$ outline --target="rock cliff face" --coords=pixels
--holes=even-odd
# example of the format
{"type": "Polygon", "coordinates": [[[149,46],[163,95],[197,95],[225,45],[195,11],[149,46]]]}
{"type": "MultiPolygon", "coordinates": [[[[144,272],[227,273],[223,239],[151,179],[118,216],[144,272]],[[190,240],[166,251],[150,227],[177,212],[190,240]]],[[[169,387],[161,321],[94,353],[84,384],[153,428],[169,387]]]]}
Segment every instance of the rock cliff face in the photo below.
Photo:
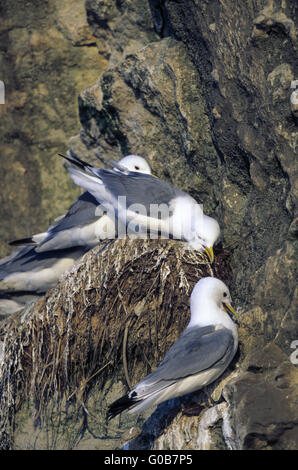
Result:
{"type": "Polygon", "coordinates": [[[66,151],[69,138],[80,130],[77,101],[80,91],[95,81],[106,64],[106,60],[98,54],[93,35],[87,21],[83,0],[39,1],[24,2],[16,0],[12,2],[4,0],[1,4],[0,27],[1,42],[0,49],[0,79],[5,83],[5,105],[0,105],[1,127],[0,133],[1,145],[1,157],[0,172],[1,178],[0,201],[0,256],[8,254],[7,242],[17,238],[22,238],[44,230],[52,223],[55,218],[63,214],[81,191],[70,182],[66,171],[61,171],[61,163],[57,157],[57,153],[66,151]]]}
{"type": "Polygon", "coordinates": [[[9,367],[2,364],[1,430],[3,447],[36,447],[107,448],[124,447],[132,449],[293,449],[298,447],[297,408],[298,375],[293,353],[293,341],[298,340],[297,313],[297,169],[295,154],[298,140],[297,123],[290,106],[291,84],[297,78],[297,9],[294,0],[231,2],[144,0],[121,2],[86,0],[87,16],[101,59],[106,61],[106,68],[97,81],[79,94],[80,133],[70,139],[70,147],[82,158],[95,161],[97,156],[117,159],[129,153],[140,154],[151,161],[154,173],[187,191],[203,204],[207,214],[216,216],[222,228],[222,239],[213,273],[208,265],[201,267],[199,260],[185,258],[183,248],[174,242],[116,242],[87,254],[81,265],[60,281],[59,285],[34,307],[2,323],[4,350],[9,367]],[[104,416],[107,404],[124,392],[128,380],[134,383],[144,374],[144,363],[154,367],[172,342],[183,329],[187,317],[190,288],[198,277],[212,274],[224,279],[230,287],[235,305],[242,314],[238,355],[224,377],[211,387],[213,407],[200,394],[160,405],[155,412],[140,418],[120,418],[116,425],[107,426],[104,416]],[[126,364],[124,333],[130,314],[146,317],[146,334],[139,324],[135,342],[127,347],[130,364],[126,364]],[[169,337],[164,342],[163,327],[153,326],[157,310],[162,312],[169,337]],[[111,298],[107,293],[107,280],[116,274],[119,290],[115,287],[111,298]],[[19,389],[32,392],[29,413],[26,407],[26,393],[20,394],[19,389]],[[34,439],[28,437],[33,425],[29,416],[33,408],[35,415],[34,439]],[[161,282],[169,276],[177,281],[173,288],[161,282]],[[25,353],[16,354],[16,345],[22,345],[25,353]],[[160,333],[154,339],[150,338],[150,330],[160,333]],[[49,416],[57,425],[54,430],[49,424],[49,416]],[[160,292],[153,288],[156,275],[160,292]],[[104,326],[107,316],[111,323],[106,331],[104,326]],[[141,282],[135,295],[136,278],[141,282]],[[168,302],[161,293],[166,288],[168,302]],[[163,346],[153,351],[152,344],[163,346]],[[123,300],[123,289],[128,297],[123,300]],[[51,441],[45,441],[51,432],[51,441]]]}

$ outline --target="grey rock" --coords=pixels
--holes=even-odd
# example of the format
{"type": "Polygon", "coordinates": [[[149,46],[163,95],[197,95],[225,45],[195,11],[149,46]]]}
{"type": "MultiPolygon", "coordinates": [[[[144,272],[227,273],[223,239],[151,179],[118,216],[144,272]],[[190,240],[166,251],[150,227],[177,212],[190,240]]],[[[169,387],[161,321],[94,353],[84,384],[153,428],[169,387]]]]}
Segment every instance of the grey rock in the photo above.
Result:
{"type": "MultiPolygon", "coordinates": [[[[118,160],[127,153],[140,154],[150,160],[154,173],[188,192],[204,205],[205,212],[219,220],[222,230],[222,240],[217,252],[215,274],[228,282],[237,310],[242,312],[239,334],[239,353],[227,374],[211,387],[210,392],[215,404],[205,403],[201,394],[166,404],[136,421],[122,417],[108,429],[104,420],[105,407],[127,389],[119,349],[113,375],[105,349],[99,361],[96,351],[106,342],[98,322],[100,311],[104,316],[122,303],[114,290],[113,300],[107,297],[106,282],[112,272],[120,273],[123,259],[113,250],[103,257],[87,255],[84,263],[24,316],[14,316],[3,324],[7,358],[12,378],[22,362],[15,348],[21,344],[11,321],[21,321],[24,344],[30,344],[32,332],[37,331],[37,345],[49,352],[49,361],[55,361],[55,372],[44,363],[34,370],[35,403],[14,415],[14,397],[2,393],[1,416],[5,447],[32,445],[36,435],[32,433],[31,411],[52,409],[60,427],[53,435],[53,447],[100,448],[195,449],[297,449],[297,365],[290,361],[293,341],[298,340],[297,312],[297,122],[290,105],[291,82],[297,78],[296,2],[292,0],[265,2],[237,2],[213,3],[203,0],[132,2],[87,0],[87,15],[99,52],[106,65],[98,80],[86,85],[79,96],[80,132],[70,139],[70,146],[77,155],[94,163],[98,158],[118,160]],[[60,406],[45,409],[37,379],[42,370],[60,406]],[[67,347],[60,363],[51,348],[61,333],[65,333],[67,347]],[[62,386],[61,377],[74,380],[61,398],[58,392],[62,386]],[[97,385],[90,378],[104,367],[104,378],[99,374],[97,385]],[[71,417],[66,423],[62,410],[66,409],[71,417]],[[77,348],[71,349],[71,341],[77,339],[77,348]],[[108,278],[102,278],[101,268],[108,278]],[[45,342],[49,331],[50,343],[45,342]]],[[[136,285],[141,297],[128,301],[141,320],[142,293],[153,287],[157,272],[165,282],[175,264],[168,271],[168,258],[154,273],[150,268],[150,246],[134,248],[144,262],[134,265],[141,285],[136,282],[134,269],[125,280],[125,290],[135,292],[136,285]]],[[[141,332],[130,345],[133,381],[142,377],[150,349],[141,332]],[[145,356],[140,352],[141,344],[145,347],[145,356]]],[[[187,307],[183,281],[183,287],[156,301],[164,316],[170,311],[186,314],[187,307]]],[[[183,327],[183,321],[176,316],[167,329],[170,337],[161,347],[164,352],[183,327]]],[[[46,445],[46,425],[39,433],[38,448],[46,445]]],[[[26,392],[33,385],[31,376],[23,387],[26,392]]],[[[109,331],[112,345],[122,343],[109,331]]],[[[148,361],[154,366],[158,353],[148,361]]],[[[9,390],[17,390],[17,379],[9,390]]],[[[113,319],[120,324],[117,314],[113,319]]],[[[126,246],[127,254],[133,248],[126,246]]]]}

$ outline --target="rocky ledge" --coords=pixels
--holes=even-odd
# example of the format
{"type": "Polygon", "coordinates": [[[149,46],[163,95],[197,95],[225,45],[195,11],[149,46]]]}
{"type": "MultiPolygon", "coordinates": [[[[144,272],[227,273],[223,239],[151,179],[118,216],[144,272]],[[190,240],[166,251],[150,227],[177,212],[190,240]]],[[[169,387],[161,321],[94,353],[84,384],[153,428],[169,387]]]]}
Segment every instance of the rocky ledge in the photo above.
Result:
{"type": "Polygon", "coordinates": [[[150,159],[154,173],[188,192],[204,205],[206,214],[217,216],[223,232],[213,273],[228,283],[235,305],[242,314],[239,352],[226,374],[210,390],[215,403],[209,403],[200,393],[161,405],[150,415],[105,423],[106,405],[154,366],[183,329],[187,320],[190,289],[194,282],[211,271],[201,255],[187,251],[177,242],[118,241],[95,249],[42,300],[30,309],[7,320],[1,326],[5,360],[1,368],[1,444],[3,448],[100,448],[165,449],[295,449],[298,445],[297,409],[298,373],[294,348],[298,337],[297,319],[297,177],[296,152],[298,135],[297,120],[290,102],[293,81],[297,78],[297,9],[295,0],[228,1],[215,3],[193,0],[86,1],[87,18],[99,53],[107,64],[97,81],[79,94],[80,133],[70,139],[69,145],[78,156],[94,162],[99,154],[104,159],[118,159],[131,152],[150,159]]]}

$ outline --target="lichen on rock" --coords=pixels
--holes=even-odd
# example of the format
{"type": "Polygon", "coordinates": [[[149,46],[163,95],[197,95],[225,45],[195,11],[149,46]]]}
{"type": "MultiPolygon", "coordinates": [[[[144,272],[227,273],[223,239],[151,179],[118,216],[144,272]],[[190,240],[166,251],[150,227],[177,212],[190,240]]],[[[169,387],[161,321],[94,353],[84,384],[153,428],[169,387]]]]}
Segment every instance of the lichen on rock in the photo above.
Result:
{"type": "MultiPolygon", "coordinates": [[[[30,309],[3,322],[1,328],[7,367],[2,364],[1,429],[3,447],[79,448],[190,449],[296,449],[298,444],[297,389],[297,365],[290,361],[293,341],[298,339],[296,312],[297,308],[297,120],[290,105],[291,86],[297,77],[297,10],[295,0],[248,2],[190,0],[178,1],[160,0],[119,2],[88,0],[86,6],[87,18],[103,68],[96,78],[81,89],[78,106],[81,130],[74,130],[69,146],[80,157],[93,163],[117,160],[129,153],[139,154],[149,160],[155,174],[188,192],[202,204],[206,213],[217,218],[223,231],[213,271],[200,254],[185,250],[185,246],[176,241],[117,241],[95,249],[43,299],[30,309]],[[186,324],[191,286],[201,275],[217,275],[229,285],[234,303],[241,315],[239,351],[229,371],[209,389],[214,402],[211,406],[202,393],[160,405],[154,413],[105,422],[105,407],[127,389],[127,382],[136,382],[155,366],[186,324]],[[55,427],[47,427],[50,417],[55,427]],[[32,411],[37,425],[30,418],[32,411]]],[[[19,92],[15,96],[16,107],[23,106],[26,97],[19,92]]],[[[65,8],[61,6],[60,29],[65,22],[65,8]]],[[[24,173],[23,166],[15,166],[18,176],[24,173]]],[[[74,30],[70,28],[65,33],[70,38],[74,30]]]]}

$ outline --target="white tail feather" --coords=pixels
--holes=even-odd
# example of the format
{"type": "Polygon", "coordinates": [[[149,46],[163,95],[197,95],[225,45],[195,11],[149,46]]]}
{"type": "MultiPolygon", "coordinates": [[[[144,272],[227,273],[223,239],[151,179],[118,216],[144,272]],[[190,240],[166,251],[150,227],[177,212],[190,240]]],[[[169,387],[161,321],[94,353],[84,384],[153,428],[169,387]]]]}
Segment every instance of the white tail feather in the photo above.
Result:
{"type": "Polygon", "coordinates": [[[85,173],[82,171],[75,168],[69,167],[68,170],[70,174],[71,179],[73,180],[75,184],[82,187],[92,194],[95,198],[101,203],[106,200],[106,191],[103,183],[99,176],[95,176],[85,173]]]}

